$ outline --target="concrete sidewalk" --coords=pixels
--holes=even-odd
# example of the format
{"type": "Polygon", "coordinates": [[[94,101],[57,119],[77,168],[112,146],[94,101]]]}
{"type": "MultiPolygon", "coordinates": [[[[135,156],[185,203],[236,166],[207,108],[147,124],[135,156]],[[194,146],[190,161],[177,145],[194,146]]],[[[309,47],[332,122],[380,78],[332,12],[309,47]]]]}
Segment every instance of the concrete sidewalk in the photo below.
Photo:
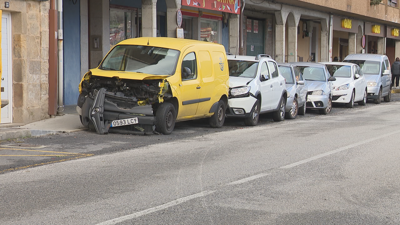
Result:
{"type": "Polygon", "coordinates": [[[76,111],[74,106],[66,106],[64,110],[64,115],[56,116],[56,117],[43,120],[27,124],[0,124],[0,141],[2,140],[19,138],[36,136],[40,136],[59,133],[65,133],[77,131],[85,129],[80,122],[79,116],[76,111]]]}

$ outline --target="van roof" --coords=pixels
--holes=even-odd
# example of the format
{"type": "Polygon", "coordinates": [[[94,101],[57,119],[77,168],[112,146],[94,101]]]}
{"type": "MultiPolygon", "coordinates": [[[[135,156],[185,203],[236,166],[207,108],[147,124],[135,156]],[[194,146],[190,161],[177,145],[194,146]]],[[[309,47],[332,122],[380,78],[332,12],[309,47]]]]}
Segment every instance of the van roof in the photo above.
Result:
{"type": "Polygon", "coordinates": [[[353,54],[346,56],[344,60],[366,60],[379,61],[383,59],[386,59],[387,57],[386,55],[374,54],[353,54]]]}
{"type": "Polygon", "coordinates": [[[196,40],[190,39],[172,38],[170,37],[139,37],[137,38],[132,38],[124,40],[118,43],[117,45],[147,45],[151,46],[167,48],[179,50],[185,47],[192,45],[199,44],[208,46],[209,47],[206,47],[211,49],[217,46],[223,47],[221,46],[223,45],[215,43],[196,40]]]}

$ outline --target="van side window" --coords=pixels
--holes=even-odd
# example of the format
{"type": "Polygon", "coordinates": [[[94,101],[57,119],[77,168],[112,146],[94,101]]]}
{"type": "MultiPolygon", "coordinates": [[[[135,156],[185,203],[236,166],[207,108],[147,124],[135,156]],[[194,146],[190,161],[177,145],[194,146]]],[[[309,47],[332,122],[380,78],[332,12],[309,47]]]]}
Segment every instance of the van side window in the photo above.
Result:
{"type": "Polygon", "coordinates": [[[197,63],[196,56],[194,52],[191,52],[185,56],[182,62],[182,73],[181,71],[182,76],[182,80],[189,80],[196,79],[197,77],[197,63]]]}
{"type": "Polygon", "coordinates": [[[274,62],[270,61],[268,61],[268,66],[272,75],[272,78],[275,78],[279,76],[279,72],[278,71],[277,66],[274,62]]]}
{"type": "Polygon", "coordinates": [[[264,78],[270,79],[270,76],[266,62],[264,62],[261,64],[260,71],[260,75],[264,75],[266,77],[264,78]]]}
{"type": "Polygon", "coordinates": [[[381,76],[383,76],[383,74],[386,68],[384,61],[382,61],[381,66],[381,76]]]}

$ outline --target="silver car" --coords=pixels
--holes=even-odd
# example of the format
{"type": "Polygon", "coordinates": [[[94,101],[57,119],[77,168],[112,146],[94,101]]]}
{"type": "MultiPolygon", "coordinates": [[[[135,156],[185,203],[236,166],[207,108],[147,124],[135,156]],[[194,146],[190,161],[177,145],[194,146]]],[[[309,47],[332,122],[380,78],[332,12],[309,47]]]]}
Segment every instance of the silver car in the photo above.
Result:
{"type": "Polygon", "coordinates": [[[306,109],[312,109],[319,110],[321,114],[327,114],[331,112],[332,106],[332,84],[331,82],[337,80],[333,76],[332,78],[324,64],[304,62],[291,63],[295,65],[299,73],[301,73],[303,77],[306,81],[306,86],[308,90],[307,94],[307,98],[306,109]]]}
{"type": "Polygon", "coordinates": [[[286,108],[286,112],[285,117],[289,119],[293,119],[296,118],[297,114],[302,115],[306,113],[307,88],[305,85],[305,81],[301,73],[294,73],[299,70],[295,65],[285,63],[278,64],[280,72],[286,80],[287,98],[286,108]]]}

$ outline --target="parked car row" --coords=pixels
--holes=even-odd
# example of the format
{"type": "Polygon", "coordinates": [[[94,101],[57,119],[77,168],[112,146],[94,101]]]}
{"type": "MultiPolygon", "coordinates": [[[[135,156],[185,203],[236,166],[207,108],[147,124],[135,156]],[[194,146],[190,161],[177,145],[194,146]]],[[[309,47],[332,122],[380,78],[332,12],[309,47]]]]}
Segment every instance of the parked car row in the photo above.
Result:
{"type": "Polygon", "coordinates": [[[351,108],[355,103],[365,105],[368,97],[378,103],[383,96],[386,101],[390,101],[390,66],[387,57],[364,54],[348,56],[343,62],[308,63],[304,62],[288,63],[278,63],[268,55],[248,56],[226,55],[223,45],[193,40],[168,38],[136,38],[123,41],[114,46],[98,66],[85,74],[79,86],[80,94],[78,98],[77,108],[82,124],[86,127],[94,129],[98,134],[105,134],[111,131],[127,133],[148,133],[157,132],[168,135],[173,131],[176,122],[204,118],[209,118],[210,127],[222,127],[226,117],[241,118],[247,126],[257,126],[260,114],[271,113],[275,121],[281,121],[286,118],[293,119],[309,110],[317,110],[322,114],[330,113],[333,103],[342,103],[351,108]]]}

